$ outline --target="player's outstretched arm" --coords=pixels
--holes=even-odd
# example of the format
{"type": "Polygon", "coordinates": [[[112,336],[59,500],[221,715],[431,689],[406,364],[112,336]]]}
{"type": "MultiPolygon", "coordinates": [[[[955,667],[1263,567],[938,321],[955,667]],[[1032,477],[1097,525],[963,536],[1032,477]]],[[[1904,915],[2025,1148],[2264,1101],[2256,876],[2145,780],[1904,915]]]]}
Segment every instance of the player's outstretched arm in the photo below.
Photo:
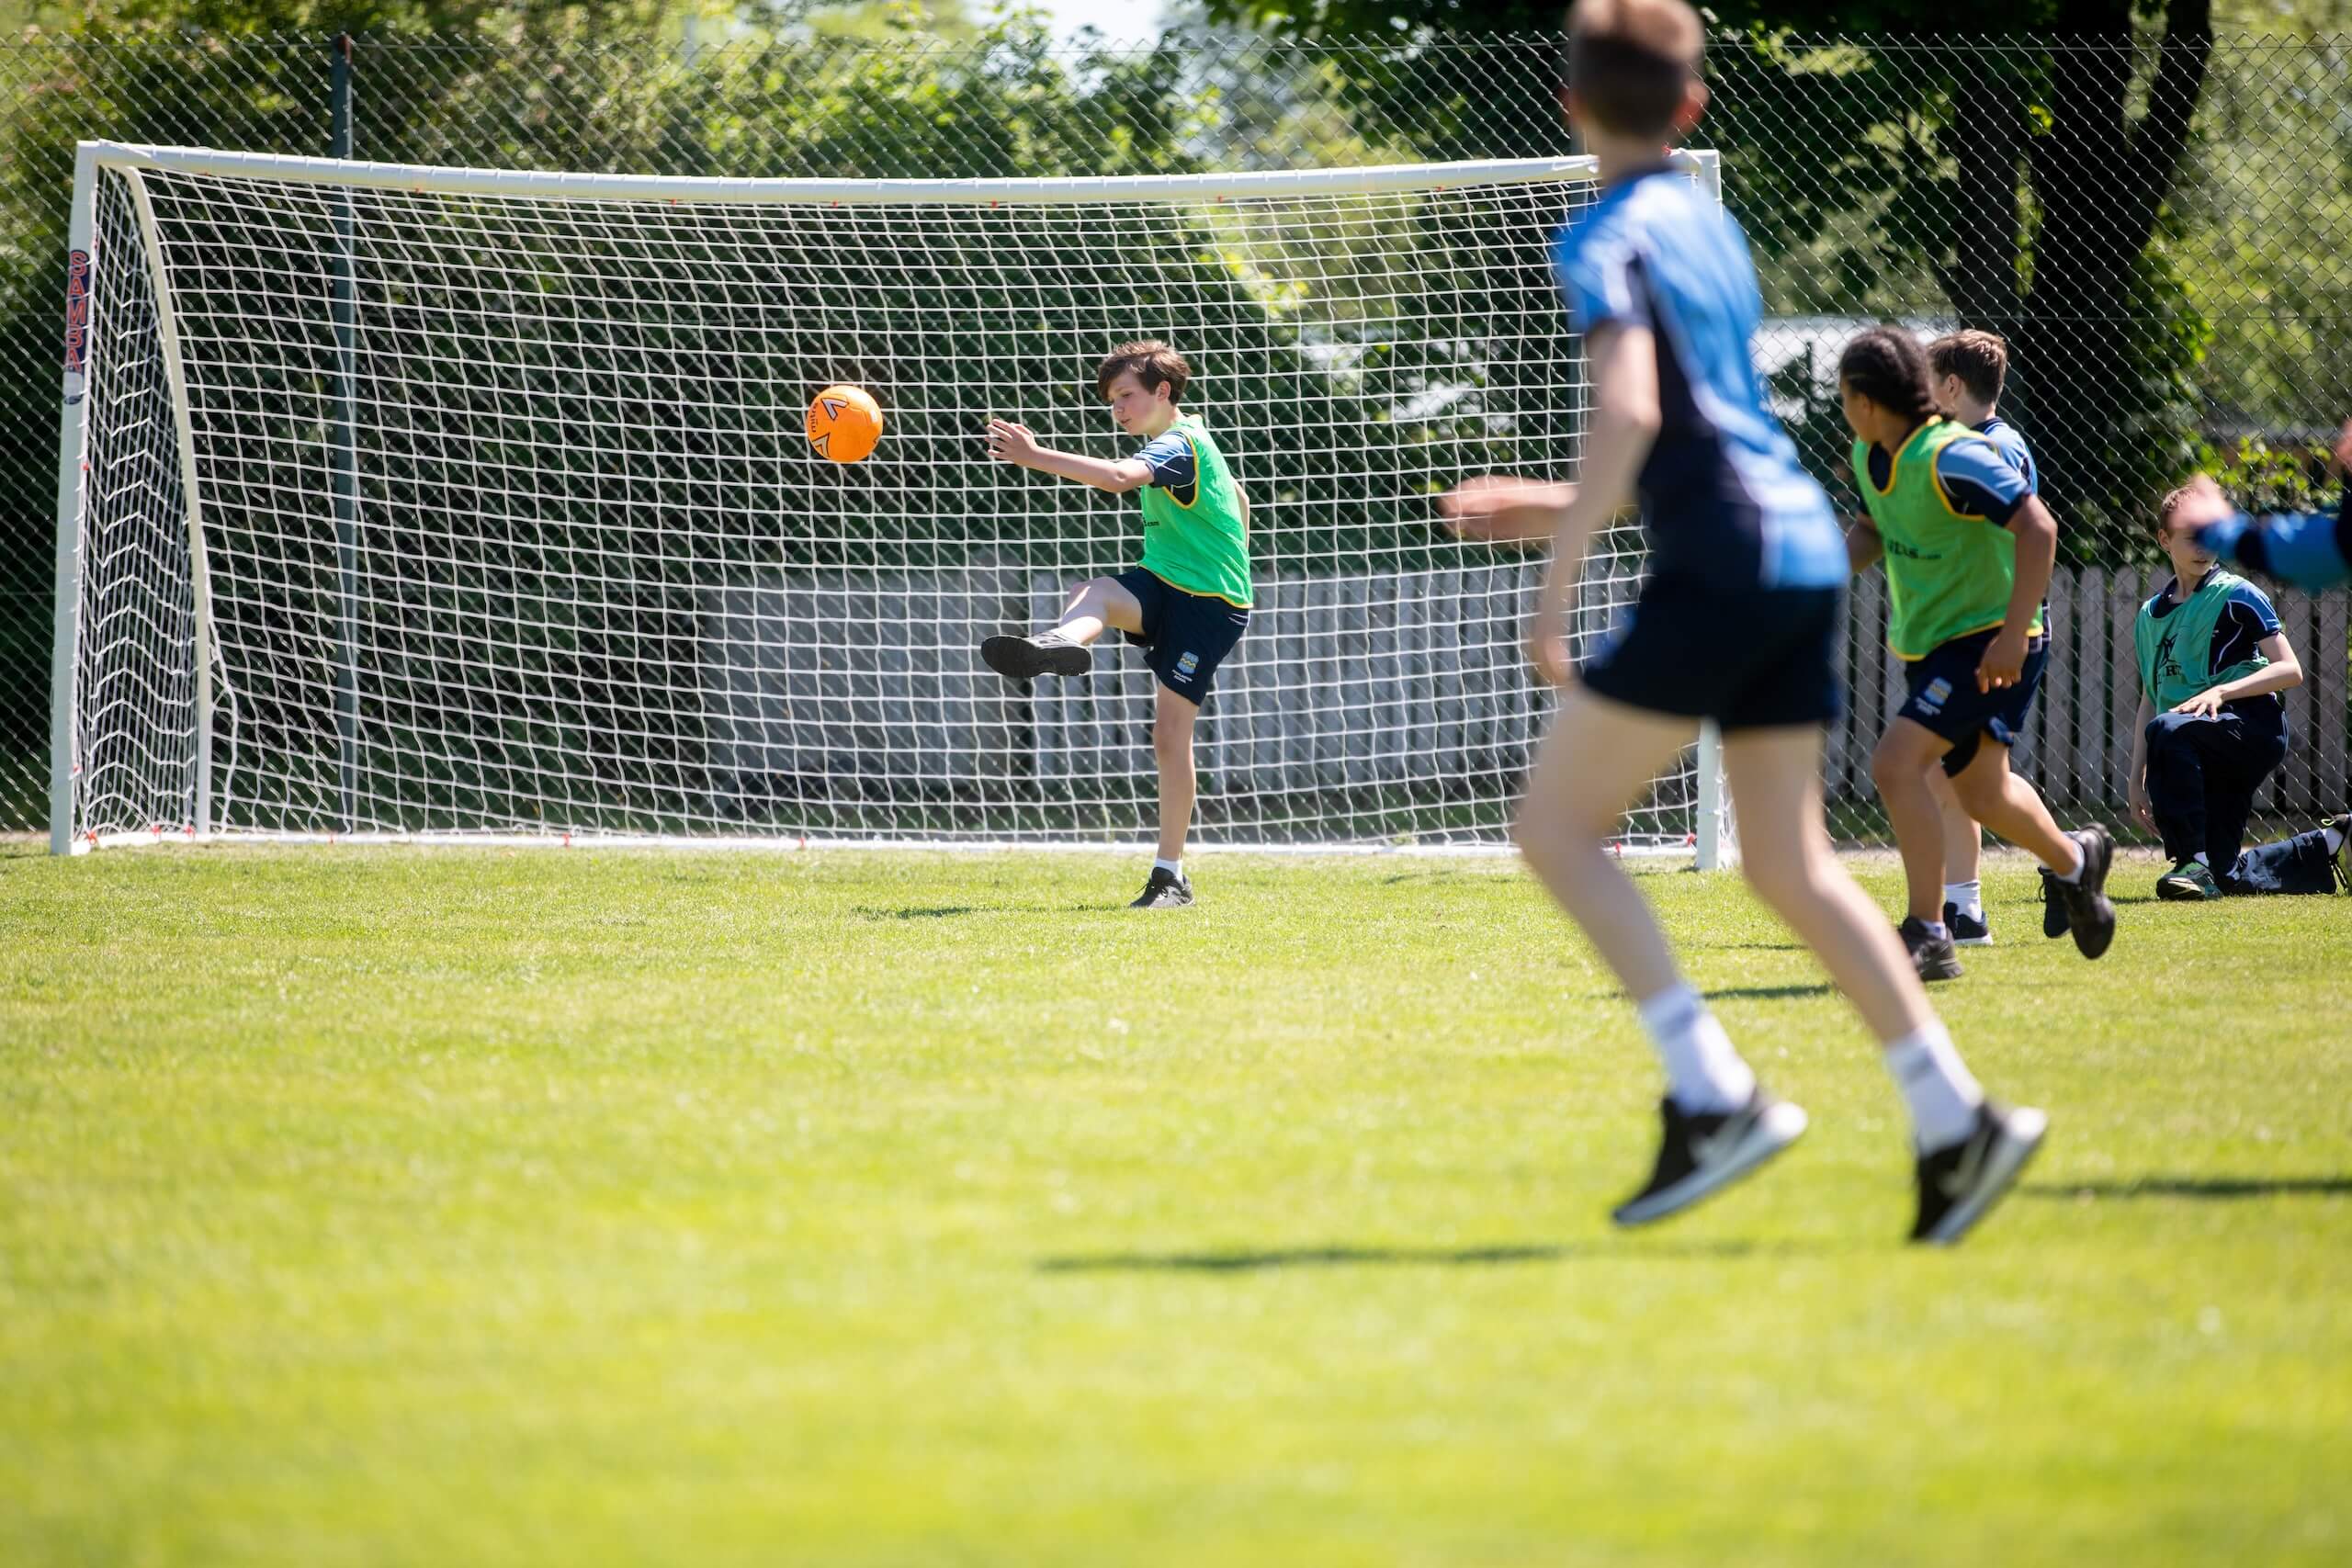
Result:
{"type": "Polygon", "coordinates": [[[1471,478],[1439,500],[1439,509],[1451,533],[1467,541],[1510,547],[1532,548],[1551,544],[1558,536],[1562,515],[1576,495],[1574,484],[1532,480],[1500,474],[1471,478]]]}
{"type": "Polygon", "coordinates": [[[1555,686],[1570,678],[1566,629],[1589,538],[1634,498],[1636,479],[1662,425],[1655,336],[1647,327],[1611,324],[1588,337],[1595,406],[1575,495],[1560,513],[1553,558],[1529,634],[1532,659],[1540,675],[1555,686]]]}
{"type": "Polygon", "coordinates": [[[2201,545],[2233,564],[2307,590],[2319,590],[2352,581],[2352,420],[2346,421],[2338,434],[2333,452],[2347,478],[2346,491],[2335,514],[2314,513],[2256,519],[2235,511],[2210,476],[2199,476],[2174,513],[2174,525],[2194,528],[2201,545]]]}
{"type": "Polygon", "coordinates": [[[1001,420],[990,420],[984,434],[989,457],[1120,494],[1145,487],[1150,480],[1150,468],[1138,459],[1107,460],[1044,446],[1025,425],[1001,420]]]}

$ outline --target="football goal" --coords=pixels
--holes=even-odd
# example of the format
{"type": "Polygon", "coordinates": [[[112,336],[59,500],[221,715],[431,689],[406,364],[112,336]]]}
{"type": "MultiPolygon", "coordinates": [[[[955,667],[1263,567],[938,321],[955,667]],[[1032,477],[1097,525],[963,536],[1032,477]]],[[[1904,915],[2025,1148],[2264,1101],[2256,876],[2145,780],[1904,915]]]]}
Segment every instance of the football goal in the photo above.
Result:
{"type": "MultiPolygon", "coordinates": [[[[1574,475],[1584,421],[1585,366],[1550,273],[1551,236],[1597,193],[1589,159],[1272,173],[987,181],[763,181],[432,168],[95,142],[80,147],[72,231],[59,490],[51,836],[59,851],[174,837],[1145,845],[1154,811],[1148,671],[1107,638],[1090,678],[1013,684],[978,663],[980,639],[1048,620],[1069,582],[1133,564],[1142,526],[1134,502],[989,462],[980,436],[991,416],[1023,421],[1057,446],[1125,455],[1092,385],[1096,360],[1120,340],[1165,337],[1196,367],[1184,405],[1214,427],[1250,501],[1257,609],[1199,727],[1201,847],[1498,846],[1552,698],[1527,669],[1522,631],[1544,561],[1453,540],[1436,525],[1435,496],[1466,474],[1574,475]],[[810,396],[836,382],[870,390],[888,422],[878,449],[856,465],[825,461],[801,432],[810,396]]],[[[1696,745],[1624,819],[1623,847],[1714,861],[1725,829],[1713,757],[1696,745]]],[[[1583,579],[1577,639],[1603,637],[1638,585],[1642,550],[1631,520],[1598,541],[1583,579]]],[[[1714,190],[1712,153],[1682,165],[1714,190]]]]}

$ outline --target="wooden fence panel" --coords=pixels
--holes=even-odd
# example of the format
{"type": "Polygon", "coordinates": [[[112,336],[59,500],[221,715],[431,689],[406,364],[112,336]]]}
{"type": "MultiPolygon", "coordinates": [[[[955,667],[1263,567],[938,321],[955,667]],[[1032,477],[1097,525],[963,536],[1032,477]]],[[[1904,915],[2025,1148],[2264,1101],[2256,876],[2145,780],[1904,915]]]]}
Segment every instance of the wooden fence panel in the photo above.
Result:
{"type": "MultiPolygon", "coordinates": [[[[812,574],[714,588],[705,597],[700,663],[713,774],[756,796],[760,777],[820,774],[959,786],[1030,775],[1078,799],[1148,800],[1152,789],[1152,680],[1136,652],[1107,635],[1087,680],[1038,680],[1026,693],[978,667],[977,640],[993,630],[1048,624],[1062,605],[1061,578],[1007,564],[973,573],[812,574]]],[[[1198,735],[1204,783],[1218,795],[1383,789],[1443,781],[1512,782],[1555,705],[1530,674],[1521,639],[1545,567],[1514,559],[1396,577],[1262,579],[1250,631],[1224,670],[1198,735]]],[[[2139,696],[2131,628],[2140,606],[2169,573],[2132,568],[2063,568],[2051,586],[2049,666],[2018,763],[2065,820],[2123,820],[2139,696]]],[[[2305,666],[2305,685],[2287,696],[2293,745],[2257,805],[2290,818],[2352,806],[2352,592],[2273,592],[2283,626],[2305,666]]],[[[1900,663],[1884,649],[1885,580],[1876,570],[1854,580],[1839,655],[1849,697],[1826,739],[1824,780],[1833,803],[1871,802],[1870,752],[1905,694],[1900,663]]],[[[1613,626],[1624,585],[1593,581],[1577,611],[1577,651],[1587,653],[1613,626]]]]}

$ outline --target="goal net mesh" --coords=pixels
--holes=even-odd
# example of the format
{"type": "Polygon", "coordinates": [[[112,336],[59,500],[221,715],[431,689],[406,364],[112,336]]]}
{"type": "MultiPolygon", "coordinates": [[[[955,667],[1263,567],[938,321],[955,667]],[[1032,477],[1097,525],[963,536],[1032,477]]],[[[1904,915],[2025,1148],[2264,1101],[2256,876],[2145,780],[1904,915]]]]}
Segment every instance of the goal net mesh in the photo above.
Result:
{"type": "MultiPolygon", "coordinates": [[[[980,434],[991,416],[1025,422],[1049,445],[1112,458],[1130,453],[1095,393],[1094,365],[1118,341],[1164,336],[1196,367],[1184,404],[1214,430],[1250,501],[1256,610],[1198,725],[1198,841],[1211,845],[1498,844],[1552,699],[1529,672],[1521,638],[1544,560],[1453,542],[1436,526],[1435,496],[1476,472],[1572,476],[1585,416],[1586,370],[1549,270],[1550,236],[1595,193],[1582,177],[1463,181],[1434,166],[1415,187],[1315,195],[1139,185],[1114,201],[590,199],[355,185],[133,166],[103,166],[96,189],[72,732],[74,834],[551,834],[1140,844],[1157,818],[1149,671],[1113,634],[1085,679],[1009,683],[978,662],[981,638],[1049,623],[1069,584],[1134,564],[1142,526],[1134,501],[989,461],[980,434]],[[888,421],[879,450],[854,467],[818,457],[801,434],[811,395],[835,381],[869,388],[888,421]]],[[[1630,524],[1595,542],[1575,626],[1579,652],[1606,634],[1639,580],[1639,536],[1630,524]]],[[[1690,844],[1697,784],[1689,753],[1624,821],[1629,850],[1690,844]]]]}

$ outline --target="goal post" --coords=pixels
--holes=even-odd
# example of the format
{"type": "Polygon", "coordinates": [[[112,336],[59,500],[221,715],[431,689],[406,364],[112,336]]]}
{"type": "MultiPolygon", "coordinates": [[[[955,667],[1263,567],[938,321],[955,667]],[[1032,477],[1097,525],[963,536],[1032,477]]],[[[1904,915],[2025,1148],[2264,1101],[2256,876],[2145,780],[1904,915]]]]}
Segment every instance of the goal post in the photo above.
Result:
{"type": "MultiPolygon", "coordinates": [[[[1148,673],[1105,638],[1090,678],[1018,687],[978,666],[978,639],[1050,618],[1065,584],[1132,565],[1141,526],[1131,502],[989,462],[978,437],[991,416],[1023,421],[1056,446],[1118,455],[1091,367],[1117,341],[1164,336],[1196,367],[1184,406],[1211,424],[1250,499],[1257,607],[1198,727],[1202,848],[1497,847],[1550,705],[1521,650],[1542,561],[1458,543],[1434,525],[1436,494],[1468,473],[1572,474],[1586,424],[1586,368],[1549,272],[1549,237],[1596,194],[1589,158],[1290,172],[977,181],[746,180],[438,168],[85,141],[77,159],[60,465],[51,847],[184,837],[1145,845],[1155,807],[1148,673]],[[875,390],[889,422],[880,450],[855,467],[824,462],[799,433],[808,397],[836,381],[875,390]]],[[[1717,745],[1706,736],[1627,815],[1621,847],[1715,863],[1731,852],[1717,745]]],[[[1627,523],[1593,541],[1571,648],[1607,635],[1641,580],[1638,531],[1627,523]]],[[[1682,167],[1715,191],[1714,154],[1683,153],[1682,167]]]]}

